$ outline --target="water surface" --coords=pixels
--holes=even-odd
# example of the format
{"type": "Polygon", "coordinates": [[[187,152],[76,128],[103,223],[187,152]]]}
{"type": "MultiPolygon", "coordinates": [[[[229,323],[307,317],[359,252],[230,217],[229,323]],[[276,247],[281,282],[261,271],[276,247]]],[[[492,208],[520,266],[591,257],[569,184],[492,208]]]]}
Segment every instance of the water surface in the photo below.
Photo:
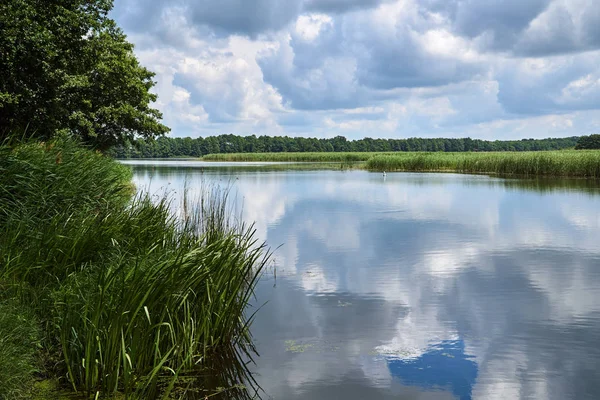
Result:
{"type": "Polygon", "coordinates": [[[600,397],[600,183],[594,181],[516,180],[467,175],[390,173],[386,177],[363,171],[304,171],[291,168],[221,163],[141,161],[132,164],[136,185],[157,194],[167,189],[180,196],[186,184],[192,195],[210,181],[232,186],[244,220],[256,222],[257,235],[275,249],[274,262],[257,287],[256,305],[264,305],[251,328],[260,354],[252,369],[266,399],[596,399],[600,397]]]}

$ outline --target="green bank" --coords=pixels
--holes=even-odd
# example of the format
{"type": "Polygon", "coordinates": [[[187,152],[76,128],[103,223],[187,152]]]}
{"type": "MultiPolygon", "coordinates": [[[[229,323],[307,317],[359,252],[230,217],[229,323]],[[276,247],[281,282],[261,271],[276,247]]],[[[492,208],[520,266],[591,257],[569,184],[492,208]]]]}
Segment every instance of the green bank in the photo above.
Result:
{"type": "Polygon", "coordinates": [[[39,380],[55,381],[58,388],[84,397],[164,398],[189,396],[192,392],[202,397],[228,391],[224,397],[244,397],[245,390],[239,383],[246,380],[245,362],[252,358],[253,348],[249,331],[252,310],[247,305],[268,255],[263,246],[256,241],[252,227],[234,222],[227,206],[227,190],[207,187],[201,200],[184,199],[183,216],[175,219],[169,198],[156,199],[134,194],[129,169],[98,153],[82,148],[71,141],[58,141],[0,147],[0,352],[0,399],[32,398],[39,380]]]}
{"type": "Polygon", "coordinates": [[[281,152],[277,153],[228,153],[210,154],[202,157],[202,160],[207,161],[234,162],[327,162],[361,162],[366,161],[375,156],[382,155],[392,155],[392,152],[281,152]]]}
{"type": "Polygon", "coordinates": [[[270,161],[283,162],[317,162],[360,163],[358,167],[373,171],[410,171],[421,172],[436,171],[527,176],[544,176],[600,178],[600,150],[563,150],[561,151],[512,152],[458,152],[454,153],[434,152],[391,152],[369,153],[257,153],[212,154],[201,158],[205,161],[255,161],[266,162],[270,161]]]}

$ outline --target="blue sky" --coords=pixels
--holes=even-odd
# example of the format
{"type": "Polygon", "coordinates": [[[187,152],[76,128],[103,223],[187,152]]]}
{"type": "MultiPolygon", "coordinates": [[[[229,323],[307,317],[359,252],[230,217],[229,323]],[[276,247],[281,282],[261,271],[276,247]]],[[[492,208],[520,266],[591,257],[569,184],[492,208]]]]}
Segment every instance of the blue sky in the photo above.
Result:
{"type": "Polygon", "coordinates": [[[340,134],[349,138],[466,137],[489,139],[509,139],[572,136],[600,132],[600,6],[593,0],[117,0],[112,14],[132,42],[142,63],[156,73],[158,104],[174,136],[203,136],[226,133],[330,137],[340,134]]]}

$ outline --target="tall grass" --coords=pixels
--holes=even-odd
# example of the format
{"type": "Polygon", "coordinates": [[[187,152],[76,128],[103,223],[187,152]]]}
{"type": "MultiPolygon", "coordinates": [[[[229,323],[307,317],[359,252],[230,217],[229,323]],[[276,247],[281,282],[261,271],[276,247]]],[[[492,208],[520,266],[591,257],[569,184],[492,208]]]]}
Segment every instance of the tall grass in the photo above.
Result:
{"type": "Polygon", "coordinates": [[[40,338],[39,326],[36,317],[25,307],[13,301],[7,300],[0,300],[0,399],[27,399],[33,383],[33,373],[37,371],[37,364],[36,353],[40,338]]]}
{"type": "Polygon", "coordinates": [[[0,148],[0,283],[5,289],[5,296],[33,307],[43,332],[42,344],[49,359],[56,360],[47,368],[57,377],[64,376],[72,389],[90,396],[111,396],[119,392],[127,398],[156,398],[177,391],[181,394],[192,390],[206,396],[218,387],[235,387],[247,373],[243,363],[252,357],[254,351],[248,327],[251,321],[247,306],[268,255],[261,243],[256,241],[252,227],[234,220],[227,212],[227,192],[217,188],[206,192],[196,203],[186,200],[184,216],[175,218],[168,198],[155,202],[143,195],[133,197],[128,169],[102,156],[83,149],[70,142],[0,148]]]}
{"type": "Polygon", "coordinates": [[[468,173],[488,173],[533,176],[600,177],[600,151],[564,151],[514,152],[486,152],[478,153],[474,152],[452,153],[436,152],[432,153],[422,152],[395,152],[371,153],[367,152],[343,153],[247,153],[213,154],[202,157],[206,161],[265,161],[314,162],[367,162],[361,166],[369,170],[384,171],[452,171],[468,173]]]}
{"type": "Polygon", "coordinates": [[[548,151],[546,152],[507,152],[485,153],[398,153],[391,155],[377,155],[367,161],[366,168],[370,170],[387,171],[452,171],[468,173],[487,173],[530,176],[555,176],[600,178],[600,151],[548,151]]]}
{"type": "Polygon", "coordinates": [[[394,154],[382,152],[377,153],[373,152],[283,152],[281,153],[225,153],[204,155],[201,160],[210,161],[223,161],[240,162],[244,161],[251,162],[357,162],[366,161],[372,157],[377,155],[394,154]]]}

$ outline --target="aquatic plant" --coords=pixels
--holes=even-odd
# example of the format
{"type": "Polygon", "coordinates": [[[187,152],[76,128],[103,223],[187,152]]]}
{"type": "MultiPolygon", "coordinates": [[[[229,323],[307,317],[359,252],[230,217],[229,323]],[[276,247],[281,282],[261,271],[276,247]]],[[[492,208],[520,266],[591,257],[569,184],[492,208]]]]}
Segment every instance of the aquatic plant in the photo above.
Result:
{"type": "Polygon", "coordinates": [[[234,390],[248,377],[244,362],[251,359],[254,351],[249,330],[252,319],[248,306],[255,285],[268,258],[264,245],[256,240],[253,228],[233,218],[228,207],[227,190],[217,188],[207,189],[198,201],[184,200],[185,213],[179,217],[174,216],[169,198],[153,199],[145,195],[133,196],[129,169],[108,158],[68,141],[0,148],[0,282],[3,298],[29,305],[39,322],[46,361],[53,360],[46,370],[54,376],[65,376],[73,390],[96,396],[110,396],[119,392],[127,398],[152,398],[178,390],[179,395],[187,390],[208,394],[230,387],[234,390]]]}
{"type": "Polygon", "coordinates": [[[203,157],[204,161],[258,161],[319,162],[365,162],[361,167],[374,171],[450,171],[466,173],[478,173],[535,176],[591,177],[596,178],[600,177],[600,151],[585,151],[563,150],[559,151],[514,152],[394,152],[372,153],[246,153],[214,154],[203,157]]]}
{"type": "Polygon", "coordinates": [[[366,161],[375,155],[394,154],[383,152],[290,152],[286,153],[232,153],[210,154],[201,158],[205,161],[233,161],[266,162],[355,162],[366,161]]]}
{"type": "Polygon", "coordinates": [[[600,151],[549,151],[547,152],[507,152],[485,153],[399,153],[374,156],[367,161],[366,168],[370,170],[403,171],[453,171],[467,173],[480,173],[531,176],[556,176],[600,178],[600,151]]]}
{"type": "Polygon", "coordinates": [[[13,301],[3,299],[0,303],[0,399],[26,399],[33,384],[33,374],[38,368],[35,356],[40,337],[38,321],[32,313],[25,307],[13,301]]]}

